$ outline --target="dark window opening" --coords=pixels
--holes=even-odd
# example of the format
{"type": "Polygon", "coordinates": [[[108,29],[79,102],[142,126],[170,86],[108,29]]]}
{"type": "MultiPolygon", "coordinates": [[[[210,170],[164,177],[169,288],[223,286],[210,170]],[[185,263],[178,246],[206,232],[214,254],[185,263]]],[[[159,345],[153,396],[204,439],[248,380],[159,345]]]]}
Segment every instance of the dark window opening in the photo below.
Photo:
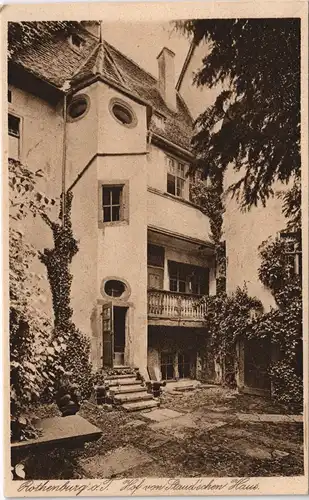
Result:
{"type": "Polygon", "coordinates": [[[193,266],[177,262],[169,261],[169,277],[170,291],[176,292],[193,294],[198,295],[208,295],[209,291],[209,270],[197,266],[193,266]]]}
{"type": "Polygon", "coordinates": [[[108,281],[107,281],[104,287],[105,292],[108,296],[118,298],[122,296],[126,289],[125,284],[122,282],[118,280],[110,280],[108,281]]]}
{"type": "Polygon", "coordinates": [[[186,168],[184,164],[180,162],[173,158],[168,157],[168,162],[167,185],[167,192],[174,195],[178,197],[184,198],[185,179],[185,170],[186,168]]]}
{"type": "Polygon", "coordinates": [[[20,118],[17,117],[10,114],[8,116],[8,131],[9,135],[19,138],[20,136],[20,118]]]}
{"type": "Polygon", "coordinates": [[[179,353],[178,356],[178,367],[179,377],[180,379],[185,378],[190,378],[190,370],[191,366],[190,361],[190,355],[187,353],[179,353]]]}
{"type": "Polygon", "coordinates": [[[129,109],[120,104],[114,104],[112,108],[112,112],[117,120],[122,124],[125,125],[130,125],[133,121],[133,115],[129,109]]]}
{"type": "Polygon", "coordinates": [[[12,101],[12,91],[10,90],[8,90],[8,102],[11,103],[12,101]]]}
{"type": "Polygon", "coordinates": [[[71,42],[73,46],[79,49],[83,46],[84,42],[82,38],[76,34],[73,33],[71,36],[71,42]]]}
{"type": "Polygon", "coordinates": [[[164,267],[164,248],[156,245],[148,244],[147,250],[148,256],[148,265],[156,267],[164,267]]]}
{"type": "Polygon", "coordinates": [[[86,98],[84,97],[78,97],[71,102],[68,107],[68,113],[70,117],[70,118],[75,119],[80,117],[84,115],[88,108],[88,102],[86,98]]]}
{"type": "Polygon", "coordinates": [[[122,196],[123,186],[113,186],[111,187],[107,186],[103,186],[102,191],[102,198],[103,218],[103,222],[111,222],[118,221],[122,220],[123,216],[122,203],[122,196]]]}
{"type": "Polygon", "coordinates": [[[162,380],[170,380],[175,378],[174,371],[174,355],[171,353],[161,353],[161,370],[162,380]]]}
{"type": "Polygon", "coordinates": [[[302,278],[302,249],[301,232],[281,232],[280,237],[286,241],[286,248],[285,252],[286,260],[286,264],[290,275],[296,275],[302,278]]]}

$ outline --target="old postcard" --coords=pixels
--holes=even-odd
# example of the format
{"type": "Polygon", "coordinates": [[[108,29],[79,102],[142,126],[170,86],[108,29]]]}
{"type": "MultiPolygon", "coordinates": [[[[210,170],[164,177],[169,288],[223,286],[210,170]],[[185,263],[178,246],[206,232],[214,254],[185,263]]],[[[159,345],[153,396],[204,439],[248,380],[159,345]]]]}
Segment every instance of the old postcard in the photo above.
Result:
{"type": "Polygon", "coordinates": [[[308,140],[308,5],[305,1],[267,2],[106,3],[17,5],[2,8],[3,167],[5,283],[4,311],[5,322],[5,495],[15,497],[305,494],[308,490],[308,140]]]}

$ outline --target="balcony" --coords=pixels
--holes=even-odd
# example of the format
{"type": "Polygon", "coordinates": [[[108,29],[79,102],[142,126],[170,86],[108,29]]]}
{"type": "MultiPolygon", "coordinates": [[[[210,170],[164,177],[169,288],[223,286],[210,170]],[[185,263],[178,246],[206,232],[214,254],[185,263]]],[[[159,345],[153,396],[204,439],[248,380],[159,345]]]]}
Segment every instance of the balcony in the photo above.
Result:
{"type": "Polygon", "coordinates": [[[148,324],[157,325],[168,325],[172,326],[176,324],[180,326],[202,326],[204,322],[207,307],[205,303],[200,303],[201,296],[161,290],[148,290],[148,324]]]}

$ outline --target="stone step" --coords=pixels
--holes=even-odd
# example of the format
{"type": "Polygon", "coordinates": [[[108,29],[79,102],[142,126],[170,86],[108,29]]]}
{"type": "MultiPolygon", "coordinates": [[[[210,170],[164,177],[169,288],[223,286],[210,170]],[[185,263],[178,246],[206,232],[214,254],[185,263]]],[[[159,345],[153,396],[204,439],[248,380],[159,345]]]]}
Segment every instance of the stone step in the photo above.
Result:
{"type": "Polygon", "coordinates": [[[129,412],[138,411],[154,408],[159,406],[159,402],[153,399],[150,400],[133,402],[123,404],[122,407],[125,410],[129,412]]]}
{"type": "Polygon", "coordinates": [[[136,379],[136,374],[134,373],[130,373],[126,374],[112,375],[106,377],[106,380],[110,381],[113,380],[120,380],[129,378],[134,379],[136,379]]]}
{"type": "Polygon", "coordinates": [[[109,387],[120,386],[125,386],[134,385],[139,386],[141,385],[141,381],[140,381],[135,378],[127,378],[123,379],[119,379],[109,380],[107,381],[109,386],[109,387]]]}
{"type": "Polygon", "coordinates": [[[143,392],[137,392],[125,394],[119,394],[115,395],[114,400],[119,403],[124,403],[136,401],[142,401],[153,400],[153,395],[149,394],[144,390],[143,392]]]}
{"type": "Polygon", "coordinates": [[[111,386],[111,391],[115,394],[124,394],[138,392],[143,392],[147,389],[145,387],[137,385],[138,384],[132,385],[134,384],[130,385],[111,386]]]}
{"type": "Polygon", "coordinates": [[[173,389],[178,392],[194,391],[197,387],[192,385],[188,386],[176,387],[173,389]]]}

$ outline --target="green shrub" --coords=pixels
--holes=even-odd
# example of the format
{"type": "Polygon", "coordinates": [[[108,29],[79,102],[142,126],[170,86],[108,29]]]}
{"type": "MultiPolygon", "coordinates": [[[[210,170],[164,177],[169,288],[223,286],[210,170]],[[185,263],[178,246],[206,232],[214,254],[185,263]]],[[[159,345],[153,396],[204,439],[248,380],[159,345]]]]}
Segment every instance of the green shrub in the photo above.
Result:
{"type": "Polygon", "coordinates": [[[270,289],[276,301],[277,307],[262,315],[254,329],[256,335],[268,335],[274,344],[278,345],[279,360],[271,364],[270,371],[273,389],[271,394],[275,400],[290,409],[298,411],[302,408],[303,392],[302,341],[302,288],[301,277],[294,271],[291,259],[287,258],[291,244],[299,244],[300,232],[293,234],[289,239],[271,238],[262,243],[260,250],[262,261],[259,271],[259,277],[263,284],[270,289]]]}
{"type": "Polygon", "coordinates": [[[35,430],[25,418],[24,414],[31,403],[37,401],[43,390],[52,391],[55,377],[54,361],[61,349],[57,342],[52,345],[52,320],[43,312],[42,303],[44,296],[44,290],[41,285],[43,277],[30,271],[32,262],[37,253],[24,234],[22,225],[25,218],[44,214],[54,202],[37,191],[36,186],[38,178],[42,177],[42,171],[33,172],[17,161],[10,159],[8,167],[9,175],[9,220],[10,224],[9,233],[9,278],[10,312],[9,318],[10,334],[10,394],[11,416],[11,439],[22,439],[35,437],[35,430]]]}
{"type": "Polygon", "coordinates": [[[255,320],[252,319],[252,310],[261,310],[262,306],[261,302],[257,299],[249,296],[245,286],[242,290],[239,286],[235,292],[229,295],[223,294],[205,297],[207,305],[207,313],[205,317],[205,327],[210,336],[207,348],[212,350],[214,357],[218,357],[221,361],[223,370],[224,383],[231,386],[235,386],[236,356],[236,344],[237,340],[249,334],[252,330],[255,320]]]}
{"type": "Polygon", "coordinates": [[[284,360],[273,364],[270,372],[272,380],[272,396],[275,401],[290,410],[297,412],[301,412],[303,408],[303,391],[302,376],[297,375],[295,368],[290,365],[290,363],[284,360]]]}
{"type": "Polygon", "coordinates": [[[65,213],[63,218],[62,205],[59,214],[59,221],[55,222],[44,216],[44,220],[51,229],[53,234],[54,245],[53,248],[46,248],[40,254],[40,260],[46,267],[53,301],[54,321],[54,329],[53,336],[56,342],[60,337],[64,341],[65,347],[59,354],[57,362],[57,384],[59,386],[63,372],[70,373],[70,382],[77,385],[82,398],[90,397],[92,385],[92,366],[90,360],[90,341],[75,325],[72,320],[73,311],[71,307],[71,299],[70,295],[73,276],[70,271],[70,265],[74,256],[78,251],[78,244],[73,235],[71,217],[71,212],[73,197],[72,193],[68,192],[65,197],[65,213]]]}
{"type": "Polygon", "coordinates": [[[93,386],[92,381],[92,365],[90,361],[90,340],[77,329],[72,323],[67,334],[66,349],[60,362],[66,372],[70,372],[70,383],[78,385],[78,390],[82,399],[88,399],[91,394],[93,386]]]}

